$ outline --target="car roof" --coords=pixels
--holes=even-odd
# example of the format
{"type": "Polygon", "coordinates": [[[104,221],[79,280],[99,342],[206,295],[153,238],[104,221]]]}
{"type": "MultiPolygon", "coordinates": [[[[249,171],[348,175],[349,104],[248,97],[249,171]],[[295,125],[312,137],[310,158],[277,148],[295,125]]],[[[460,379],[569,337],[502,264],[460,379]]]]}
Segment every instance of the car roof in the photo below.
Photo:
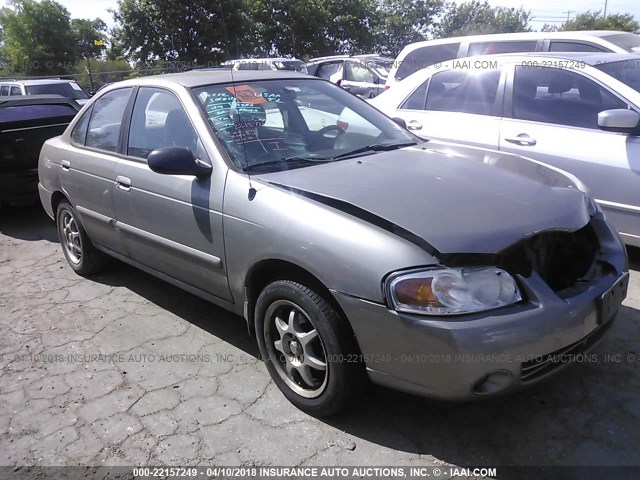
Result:
{"type": "Polygon", "coordinates": [[[459,58],[454,60],[463,61],[468,59],[481,60],[499,59],[505,63],[516,63],[524,61],[531,61],[535,59],[558,59],[579,62],[592,66],[601,64],[627,60],[640,61],[640,55],[632,53],[587,52],[531,52],[529,53],[510,53],[486,55],[471,57],[459,58]]]}
{"type": "Polygon", "coordinates": [[[266,58],[249,58],[229,60],[223,63],[251,62],[261,63],[262,62],[273,62],[296,61],[302,61],[296,58],[274,57],[270,57],[266,58]]]}
{"type": "Polygon", "coordinates": [[[279,71],[248,71],[242,70],[238,71],[234,71],[227,69],[219,70],[201,70],[189,71],[181,73],[158,75],[143,77],[119,82],[109,87],[109,89],[118,86],[141,86],[156,85],[164,83],[171,83],[180,85],[189,88],[213,84],[219,84],[244,82],[266,80],[289,80],[293,79],[300,80],[318,80],[317,78],[301,73],[287,70],[279,71]]]}
{"type": "Polygon", "coordinates": [[[74,100],[60,95],[24,95],[20,96],[14,96],[0,97],[0,107],[12,107],[28,105],[53,104],[66,104],[71,106],[77,110],[80,110],[81,106],[74,100]]]}
{"type": "Polygon", "coordinates": [[[506,33],[475,35],[471,35],[430,40],[421,41],[408,44],[404,47],[403,51],[410,51],[425,46],[447,43],[454,43],[472,39],[475,41],[507,40],[548,39],[570,39],[586,37],[601,37],[618,35],[619,34],[628,35],[629,32],[610,30],[584,30],[582,31],[544,32],[526,32],[506,33]]]}
{"type": "Polygon", "coordinates": [[[4,80],[0,80],[0,83],[17,83],[27,85],[37,85],[46,84],[65,83],[76,82],[72,79],[62,79],[56,78],[54,79],[18,79],[4,80]]]}
{"type": "Polygon", "coordinates": [[[310,59],[307,63],[314,63],[318,62],[335,60],[348,59],[360,59],[365,60],[370,59],[377,59],[391,62],[395,60],[389,57],[385,57],[381,55],[375,54],[367,54],[351,55],[345,54],[343,55],[338,55],[319,57],[314,58],[310,59]]]}

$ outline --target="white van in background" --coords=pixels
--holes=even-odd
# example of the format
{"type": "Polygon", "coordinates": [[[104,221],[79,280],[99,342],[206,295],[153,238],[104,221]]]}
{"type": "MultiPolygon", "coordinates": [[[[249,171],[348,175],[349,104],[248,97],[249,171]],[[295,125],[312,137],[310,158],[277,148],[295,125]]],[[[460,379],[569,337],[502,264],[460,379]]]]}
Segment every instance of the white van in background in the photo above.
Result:
{"type": "Polygon", "coordinates": [[[432,65],[456,58],[490,54],[530,52],[593,52],[640,53],[640,35],[618,31],[569,31],[565,32],[531,32],[466,36],[418,42],[405,46],[398,56],[388,76],[386,85],[390,86],[417,71],[432,65]]]}

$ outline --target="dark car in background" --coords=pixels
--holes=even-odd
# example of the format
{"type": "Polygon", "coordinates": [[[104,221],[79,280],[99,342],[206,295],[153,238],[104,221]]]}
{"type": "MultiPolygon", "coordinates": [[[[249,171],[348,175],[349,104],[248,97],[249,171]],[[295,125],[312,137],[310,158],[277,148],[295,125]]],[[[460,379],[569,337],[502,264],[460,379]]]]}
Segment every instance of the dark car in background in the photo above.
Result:
{"type": "Polygon", "coordinates": [[[30,96],[0,97],[0,203],[10,202],[17,203],[32,201],[38,198],[38,185],[37,165],[41,148],[46,140],[62,134],[81,107],[78,103],[71,99],[53,95],[47,96],[30,96]]]}
{"type": "Polygon", "coordinates": [[[354,94],[367,98],[372,98],[384,91],[387,77],[394,63],[393,59],[373,54],[352,56],[346,55],[322,57],[311,59],[307,64],[307,72],[311,75],[329,80],[354,94]]]}

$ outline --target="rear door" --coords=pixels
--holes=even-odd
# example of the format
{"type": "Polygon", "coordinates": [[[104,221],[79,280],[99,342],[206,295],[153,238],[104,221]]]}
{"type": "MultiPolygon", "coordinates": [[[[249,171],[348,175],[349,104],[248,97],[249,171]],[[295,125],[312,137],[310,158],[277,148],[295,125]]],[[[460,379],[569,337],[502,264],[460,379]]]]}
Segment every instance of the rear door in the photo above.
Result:
{"type": "Polygon", "coordinates": [[[636,108],[580,71],[546,67],[528,68],[516,66],[505,103],[505,117],[502,121],[500,140],[500,150],[528,156],[570,172],[582,180],[607,212],[609,218],[621,233],[638,238],[635,243],[640,243],[640,197],[638,193],[638,173],[640,169],[640,138],[618,133],[601,131],[597,124],[598,113],[603,110],[636,108]]]}
{"type": "Polygon", "coordinates": [[[85,112],[73,128],[70,145],[60,152],[56,160],[61,171],[60,175],[61,183],[71,202],[81,216],[83,224],[92,241],[118,253],[124,252],[120,238],[115,228],[115,211],[113,202],[114,176],[117,154],[122,136],[122,128],[123,120],[133,89],[129,88],[120,88],[104,94],[85,112]]]}
{"type": "Polygon", "coordinates": [[[396,112],[397,116],[405,120],[408,129],[422,138],[452,141],[478,146],[497,149],[498,145],[502,99],[501,80],[502,74],[500,69],[482,70],[457,70],[453,69],[436,73],[409,95],[396,112]]]}

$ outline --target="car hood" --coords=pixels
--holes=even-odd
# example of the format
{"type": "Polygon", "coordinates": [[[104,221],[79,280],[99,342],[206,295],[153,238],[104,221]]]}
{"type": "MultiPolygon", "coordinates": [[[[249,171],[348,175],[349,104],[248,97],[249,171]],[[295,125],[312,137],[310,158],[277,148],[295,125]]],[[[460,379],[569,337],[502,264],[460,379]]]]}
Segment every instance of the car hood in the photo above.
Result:
{"type": "Polygon", "coordinates": [[[401,230],[426,242],[438,253],[497,253],[522,239],[545,230],[575,231],[587,224],[590,218],[586,194],[576,187],[577,180],[565,172],[519,156],[481,149],[436,142],[430,142],[413,147],[319,165],[259,175],[261,179],[372,222],[391,226],[390,231],[401,230]]]}

